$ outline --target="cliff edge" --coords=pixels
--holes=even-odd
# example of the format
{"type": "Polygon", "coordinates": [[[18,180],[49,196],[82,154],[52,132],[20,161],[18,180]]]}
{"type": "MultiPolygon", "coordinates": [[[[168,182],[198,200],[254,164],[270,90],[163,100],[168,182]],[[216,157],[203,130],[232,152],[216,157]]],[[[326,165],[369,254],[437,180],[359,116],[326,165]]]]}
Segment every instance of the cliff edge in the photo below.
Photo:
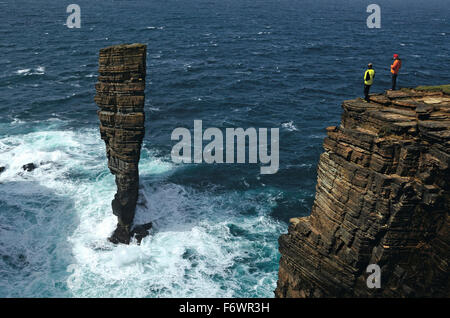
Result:
{"type": "Polygon", "coordinates": [[[101,137],[105,142],[109,170],[114,174],[117,187],[117,192],[112,203],[112,211],[118,218],[117,228],[109,239],[114,243],[123,243],[128,244],[133,233],[132,228],[138,196],[139,178],[138,166],[142,142],[145,132],[144,96],[146,69],[146,45],[140,44],[124,44],[108,47],[100,50],[99,57],[99,74],[96,92],[95,101],[99,107],[98,115],[100,120],[100,129],[101,137]]]}
{"type": "Polygon", "coordinates": [[[310,216],[291,219],[288,233],[279,237],[280,262],[278,280],[275,297],[450,297],[449,275],[450,212],[450,85],[440,87],[421,87],[371,95],[370,104],[360,99],[344,101],[341,125],[337,127],[328,127],[324,145],[325,152],[320,156],[315,199],[310,216]],[[381,288],[368,288],[366,281],[369,275],[366,271],[368,264],[377,264],[381,270],[381,288]]]}

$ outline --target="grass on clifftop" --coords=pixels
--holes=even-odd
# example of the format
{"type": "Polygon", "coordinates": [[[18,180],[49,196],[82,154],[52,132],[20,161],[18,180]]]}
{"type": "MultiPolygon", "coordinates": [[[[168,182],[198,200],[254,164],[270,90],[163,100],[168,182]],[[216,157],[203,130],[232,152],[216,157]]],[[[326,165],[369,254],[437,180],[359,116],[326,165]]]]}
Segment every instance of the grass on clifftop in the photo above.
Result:
{"type": "Polygon", "coordinates": [[[430,86],[419,86],[415,88],[415,90],[424,91],[441,91],[445,93],[446,94],[450,94],[450,84],[446,84],[448,85],[430,86]]]}

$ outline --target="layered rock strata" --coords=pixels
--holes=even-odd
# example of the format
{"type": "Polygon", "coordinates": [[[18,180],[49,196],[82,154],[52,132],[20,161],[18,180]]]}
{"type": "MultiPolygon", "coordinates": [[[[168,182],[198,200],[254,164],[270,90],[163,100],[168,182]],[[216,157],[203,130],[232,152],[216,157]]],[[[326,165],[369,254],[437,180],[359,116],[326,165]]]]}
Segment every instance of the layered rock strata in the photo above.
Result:
{"type": "Polygon", "coordinates": [[[144,125],[145,117],[144,109],[146,66],[146,45],[140,44],[133,44],[129,45],[120,45],[108,47],[100,50],[99,57],[99,75],[96,90],[95,101],[99,107],[98,114],[100,121],[100,129],[101,137],[105,142],[109,170],[114,174],[117,187],[117,192],[112,202],[113,213],[118,217],[117,227],[109,240],[115,243],[123,243],[128,244],[132,235],[132,227],[138,195],[139,181],[138,162],[139,164],[141,146],[145,131],[144,125]]]}
{"type": "Polygon", "coordinates": [[[328,127],[324,145],[325,152],[320,156],[315,199],[310,216],[291,219],[288,233],[279,237],[279,248],[281,255],[276,297],[411,297],[450,296],[449,274],[450,212],[450,96],[440,90],[423,91],[416,89],[405,89],[371,96],[370,104],[360,99],[344,101],[342,121],[339,127],[328,127]],[[369,275],[366,271],[369,264],[377,264],[381,270],[381,288],[368,288],[366,281],[369,275]]]}

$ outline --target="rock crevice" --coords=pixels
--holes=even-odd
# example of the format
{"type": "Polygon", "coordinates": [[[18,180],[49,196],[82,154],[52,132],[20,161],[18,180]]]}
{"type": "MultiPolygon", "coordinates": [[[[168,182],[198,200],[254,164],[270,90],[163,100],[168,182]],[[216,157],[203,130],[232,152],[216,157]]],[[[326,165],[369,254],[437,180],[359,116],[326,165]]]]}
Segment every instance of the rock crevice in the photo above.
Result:
{"type": "Polygon", "coordinates": [[[344,101],[342,121],[340,127],[328,127],[324,145],[325,152],[320,156],[315,199],[310,216],[291,219],[288,233],[279,237],[279,247],[281,255],[278,282],[275,292],[276,297],[407,297],[450,296],[448,267],[450,238],[449,222],[450,195],[450,96],[440,90],[424,91],[417,89],[405,89],[371,96],[370,104],[360,99],[344,101]],[[378,264],[381,269],[381,289],[368,289],[366,282],[368,275],[365,270],[369,264],[378,264]]]}

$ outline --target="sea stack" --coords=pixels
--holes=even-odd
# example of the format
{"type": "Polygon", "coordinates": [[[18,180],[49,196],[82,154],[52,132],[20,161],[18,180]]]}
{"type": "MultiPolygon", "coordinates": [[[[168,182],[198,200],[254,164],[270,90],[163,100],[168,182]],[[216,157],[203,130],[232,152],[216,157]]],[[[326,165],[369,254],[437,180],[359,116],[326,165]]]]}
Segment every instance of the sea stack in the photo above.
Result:
{"type": "Polygon", "coordinates": [[[114,174],[117,187],[117,192],[112,202],[113,213],[118,217],[117,227],[109,239],[112,243],[122,243],[129,244],[132,233],[133,222],[138,195],[139,181],[138,162],[139,164],[141,146],[145,131],[145,115],[144,110],[146,66],[146,45],[140,44],[125,44],[108,47],[100,50],[99,57],[99,75],[96,90],[95,101],[99,107],[98,114],[100,121],[100,131],[101,137],[105,142],[109,170],[114,174]]]}
{"type": "Polygon", "coordinates": [[[422,87],[371,95],[370,104],[360,99],[344,101],[342,121],[339,127],[328,127],[324,145],[325,152],[320,156],[315,199],[310,216],[291,219],[288,233],[279,237],[279,249],[281,254],[276,297],[449,297],[450,223],[450,99],[449,84],[441,87],[422,87]],[[373,272],[366,269],[371,263],[380,266],[381,288],[369,288],[366,281],[373,272]]]}

